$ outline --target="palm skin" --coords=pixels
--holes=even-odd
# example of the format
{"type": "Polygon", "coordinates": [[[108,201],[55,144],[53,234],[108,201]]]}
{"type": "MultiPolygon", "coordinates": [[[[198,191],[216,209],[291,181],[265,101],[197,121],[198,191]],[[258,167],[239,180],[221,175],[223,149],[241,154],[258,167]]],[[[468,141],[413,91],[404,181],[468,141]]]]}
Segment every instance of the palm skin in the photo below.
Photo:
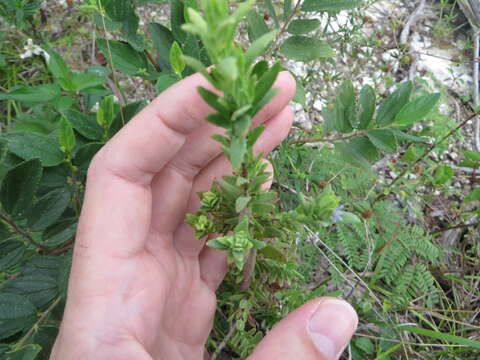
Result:
{"type": "MultiPolygon", "coordinates": [[[[220,130],[202,120],[212,111],[196,93],[196,86],[210,87],[200,75],[193,75],[169,89],[121,130],[95,157],[89,170],[86,193],[76,240],[65,315],[52,356],[54,360],[85,359],[202,359],[206,340],[211,329],[216,305],[215,291],[227,271],[226,254],[204,247],[204,243],[194,238],[192,229],[184,223],[185,214],[198,208],[197,192],[209,189],[213,181],[230,171],[228,161],[221,154],[219,145],[209,138],[220,130]]],[[[287,105],[294,93],[294,80],[284,72],[275,83],[282,90],[276,97],[255,119],[256,124],[264,123],[267,127],[255,151],[268,153],[288,134],[293,116],[287,105]]]]}

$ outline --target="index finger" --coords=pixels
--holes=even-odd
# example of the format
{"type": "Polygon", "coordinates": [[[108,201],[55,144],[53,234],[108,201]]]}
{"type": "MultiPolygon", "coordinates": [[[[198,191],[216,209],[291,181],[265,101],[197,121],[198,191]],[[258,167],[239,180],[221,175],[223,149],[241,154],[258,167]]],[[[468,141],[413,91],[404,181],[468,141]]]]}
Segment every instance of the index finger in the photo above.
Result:
{"type": "Polygon", "coordinates": [[[153,178],[176,154],[182,147],[190,133],[204,124],[204,118],[213,111],[203,100],[196,90],[198,86],[209,87],[208,83],[199,73],[187,78],[168,89],[119,131],[96,155],[89,169],[86,193],[77,235],[76,253],[86,251],[95,239],[95,249],[98,253],[124,257],[132,256],[142,249],[147,237],[151,218],[152,200],[150,185],[153,178]]]}

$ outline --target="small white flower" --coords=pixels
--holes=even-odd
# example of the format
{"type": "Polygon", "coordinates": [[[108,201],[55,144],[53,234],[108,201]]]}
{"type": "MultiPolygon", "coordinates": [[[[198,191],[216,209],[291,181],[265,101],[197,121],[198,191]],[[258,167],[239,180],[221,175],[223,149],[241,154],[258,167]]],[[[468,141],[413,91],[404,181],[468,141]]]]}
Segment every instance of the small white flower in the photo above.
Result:
{"type": "Polygon", "coordinates": [[[43,55],[47,61],[48,61],[50,57],[48,53],[43,49],[39,46],[34,44],[32,39],[28,39],[27,41],[27,45],[24,46],[24,48],[25,52],[19,56],[22,59],[24,59],[32,57],[34,55],[43,55]]]}
{"type": "Polygon", "coordinates": [[[119,103],[119,98],[115,95],[114,94],[113,99],[114,103],[119,103]]]}
{"type": "Polygon", "coordinates": [[[100,103],[98,102],[96,102],[91,109],[92,112],[96,112],[98,111],[100,107],[100,103]]]}

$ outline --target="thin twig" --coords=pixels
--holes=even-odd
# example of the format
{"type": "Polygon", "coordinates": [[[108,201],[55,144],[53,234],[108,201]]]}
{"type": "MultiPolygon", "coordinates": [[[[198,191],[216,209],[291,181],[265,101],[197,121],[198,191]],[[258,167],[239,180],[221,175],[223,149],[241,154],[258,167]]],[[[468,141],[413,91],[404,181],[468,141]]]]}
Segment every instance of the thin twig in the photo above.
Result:
{"type": "Polygon", "coordinates": [[[466,222],[468,223],[464,223],[437,230],[431,232],[428,234],[432,235],[444,232],[451,230],[468,227],[475,227],[480,225],[480,222],[470,223],[466,222]]]}
{"type": "Polygon", "coordinates": [[[240,288],[241,291],[245,291],[249,288],[253,274],[256,262],[257,249],[254,248],[249,251],[247,260],[244,267],[243,275],[243,279],[240,288]]]}
{"type": "MultiPolygon", "coordinates": [[[[386,189],[389,189],[408,172],[412,169],[411,168],[423,161],[427,157],[431,154],[436,147],[450,137],[459,130],[463,127],[470,121],[477,117],[480,113],[476,112],[458,125],[458,126],[453,129],[437,142],[431,146],[429,150],[422,156],[413,163],[412,166],[407,167],[390,183],[386,189]]],[[[381,194],[374,200],[377,201],[383,198],[387,195],[381,194]]]]}
{"type": "Polygon", "coordinates": [[[351,135],[345,136],[341,136],[333,138],[327,138],[323,137],[319,138],[314,138],[300,139],[289,142],[289,145],[300,144],[310,143],[325,142],[333,142],[352,139],[352,138],[362,136],[367,132],[365,131],[360,131],[351,135]]]}
{"type": "Polygon", "coordinates": [[[48,316],[59,303],[61,301],[61,297],[58,297],[45,311],[39,318],[35,323],[23,337],[17,342],[16,346],[20,347],[35,331],[46,319],[48,316]]]}
{"type": "Polygon", "coordinates": [[[144,51],[144,53],[145,55],[150,62],[154,67],[157,72],[161,72],[162,70],[151,54],[146,48],[144,51]]]}
{"type": "Polygon", "coordinates": [[[426,2],[426,0],[420,0],[418,7],[416,8],[408,18],[402,31],[400,35],[399,41],[402,45],[408,42],[408,39],[412,25],[416,22],[418,17],[423,10],[425,6],[426,2]]]}
{"type": "Polygon", "coordinates": [[[43,245],[34,240],[30,233],[29,233],[18,226],[14,220],[7,216],[3,214],[0,214],[0,218],[13,228],[15,232],[27,239],[29,243],[33,245],[39,249],[47,253],[51,253],[51,250],[43,245]]]}
{"type": "Polygon", "coordinates": [[[211,358],[211,360],[215,360],[221,352],[226,346],[228,341],[233,335],[235,332],[236,327],[234,326],[230,326],[229,332],[227,334],[216,350],[213,354],[211,358]]]}
{"type": "Polygon", "coordinates": [[[279,46],[279,41],[281,37],[286,30],[290,22],[293,18],[298,13],[300,9],[300,5],[302,4],[302,0],[298,0],[295,6],[290,15],[285,21],[283,25],[278,32],[276,36],[275,43],[275,45],[271,46],[269,50],[265,56],[267,57],[271,55],[279,46]]]}

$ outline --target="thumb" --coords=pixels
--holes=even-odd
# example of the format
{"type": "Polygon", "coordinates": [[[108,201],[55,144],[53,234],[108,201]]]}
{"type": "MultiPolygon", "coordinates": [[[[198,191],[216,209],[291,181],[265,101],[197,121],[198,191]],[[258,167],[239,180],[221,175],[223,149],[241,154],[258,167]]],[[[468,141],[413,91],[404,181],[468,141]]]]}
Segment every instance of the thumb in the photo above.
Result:
{"type": "Polygon", "coordinates": [[[325,297],[310,301],[291,313],[271,330],[258,346],[248,360],[267,360],[271,359],[282,360],[300,359],[305,360],[337,360],[348,344],[358,324],[358,318],[356,312],[347,302],[335,298],[325,297]]]}

